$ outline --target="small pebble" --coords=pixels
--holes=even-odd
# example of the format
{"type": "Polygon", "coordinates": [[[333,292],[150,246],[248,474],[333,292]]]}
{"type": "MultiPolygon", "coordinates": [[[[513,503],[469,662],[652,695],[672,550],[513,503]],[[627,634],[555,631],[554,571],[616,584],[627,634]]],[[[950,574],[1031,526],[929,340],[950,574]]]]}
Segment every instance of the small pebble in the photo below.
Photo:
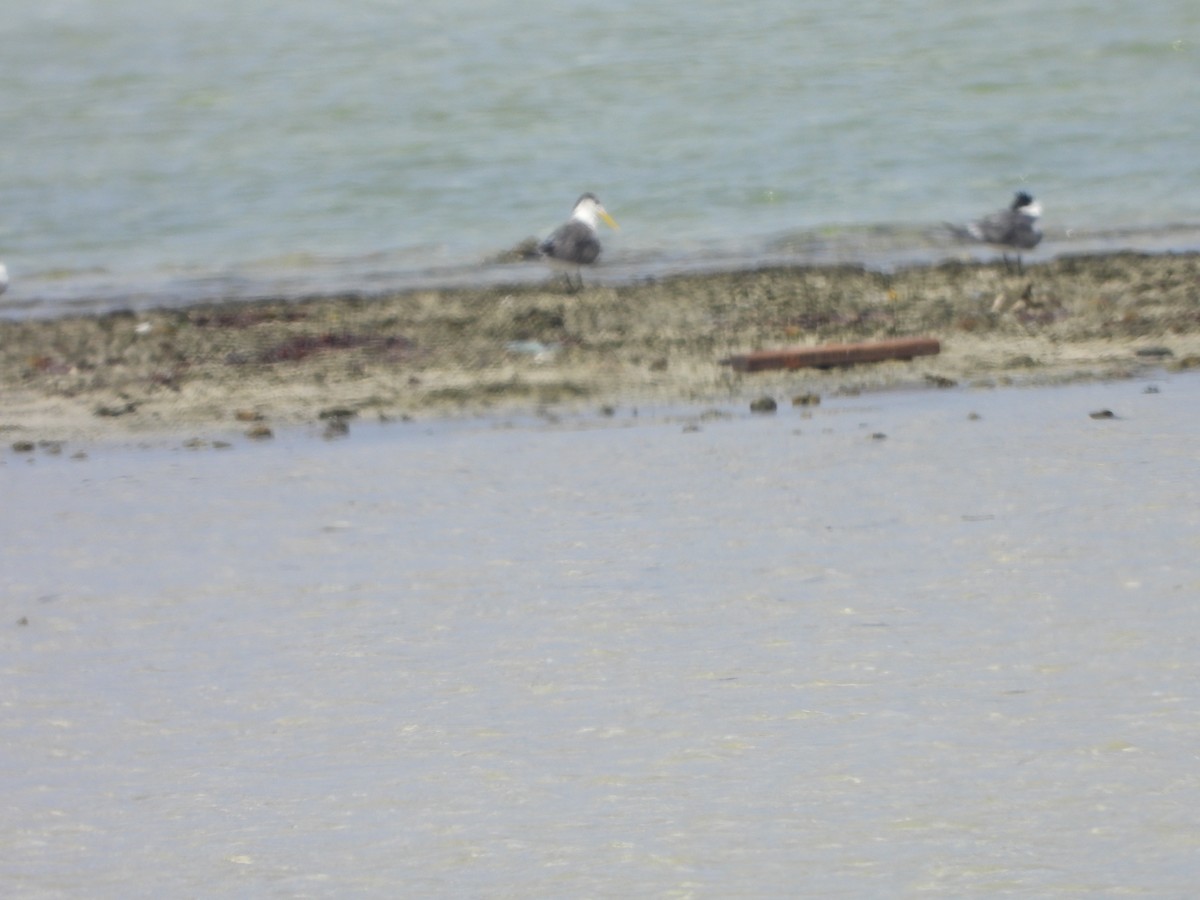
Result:
{"type": "Polygon", "coordinates": [[[925,381],[932,386],[943,389],[956,387],[958,382],[945,376],[930,374],[925,374],[925,381]]]}
{"type": "Polygon", "coordinates": [[[273,438],[273,433],[270,428],[262,423],[251,428],[246,431],[246,437],[255,440],[264,440],[273,438]]]}
{"type": "Polygon", "coordinates": [[[323,437],[328,440],[346,436],[349,434],[349,426],[346,420],[342,418],[331,418],[327,423],[323,432],[323,437]]]}
{"type": "Polygon", "coordinates": [[[753,400],[750,404],[750,411],[753,413],[774,413],[777,409],[777,402],[771,397],[765,396],[753,400]]]}
{"type": "Polygon", "coordinates": [[[1102,409],[1089,413],[1090,418],[1099,420],[1104,419],[1115,419],[1116,415],[1110,410],[1106,409],[1102,409]]]}
{"type": "Polygon", "coordinates": [[[792,398],[792,406],[815,406],[820,405],[821,401],[820,395],[815,393],[811,392],[797,395],[792,398]]]}
{"type": "Polygon", "coordinates": [[[135,412],[140,404],[134,401],[129,401],[123,405],[115,406],[101,405],[94,410],[94,414],[99,417],[118,417],[135,412]]]}
{"type": "Polygon", "coordinates": [[[1037,367],[1041,364],[1032,357],[1028,355],[1018,355],[1008,359],[1006,363],[1006,368],[1033,368],[1037,367]]]}

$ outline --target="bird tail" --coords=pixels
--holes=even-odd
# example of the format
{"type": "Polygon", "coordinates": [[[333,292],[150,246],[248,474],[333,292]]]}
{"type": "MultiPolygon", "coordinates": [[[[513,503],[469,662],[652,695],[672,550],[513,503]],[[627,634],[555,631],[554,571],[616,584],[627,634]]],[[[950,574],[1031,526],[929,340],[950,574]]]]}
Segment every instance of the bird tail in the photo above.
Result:
{"type": "Polygon", "coordinates": [[[977,232],[976,228],[973,224],[969,225],[947,222],[943,222],[944,229],[958,240],[966,242],[981,240],[981,236],[977,232]]]}

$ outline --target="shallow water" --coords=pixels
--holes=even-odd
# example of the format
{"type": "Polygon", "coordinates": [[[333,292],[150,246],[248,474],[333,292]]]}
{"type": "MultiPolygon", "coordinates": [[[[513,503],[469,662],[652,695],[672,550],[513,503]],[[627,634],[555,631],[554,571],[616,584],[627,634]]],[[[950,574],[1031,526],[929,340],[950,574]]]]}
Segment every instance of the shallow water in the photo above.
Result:
{"type": "Polygon", "coordinates": [[[302,432],[222,450],[89,446],[86,457],[2,456],[0,759],[8,788],[0,812],[0,875],[10,896],[344,895],[354,892],[424,896],[854,896],[1103,893],[1190,894],[1200,836],[1197,561],[1200,496],[1196,474],[1198,378],[1179,377],[1055,388],[892,393],[828,399],[809,416],[788,406],[773,417],[643,409],[550,422],[474,420],[353,427],[349,439],[328,443],[302,432]]]}
{"type": "Polygon", "coordinates": [[[853,15],[840,2],[764,2],[742,11],[707,2],[560,4],[557,12],[471,0],[438,3],[276,4],[256,0],[48,1],[9,8],[0,24],[6,62],[0,81],[0,254],[14,275],[4,314],[35,315],[239,297],[540,277],[524,266],[493,273],[478,262],[560,222],[582,189],[598,191],[624,227],[604,237],[616,279],[721,260],[742,266],[790,240],[799,261],[827,258],[818,247],[833,239],[839,256],[874,261],[882,251],[854,229],[883,227],[888,260],[925,255],[927,229],[991,211],[1024,186],[1047,206],[1045,255],[1084,245],[1200,248],[1196,109],[1200,104],[1200,7],[1190,0],[1130,4],[1107,0],[1053,6],[1021,2],[967,8],[945,0],[905,0],[853,15]]]}

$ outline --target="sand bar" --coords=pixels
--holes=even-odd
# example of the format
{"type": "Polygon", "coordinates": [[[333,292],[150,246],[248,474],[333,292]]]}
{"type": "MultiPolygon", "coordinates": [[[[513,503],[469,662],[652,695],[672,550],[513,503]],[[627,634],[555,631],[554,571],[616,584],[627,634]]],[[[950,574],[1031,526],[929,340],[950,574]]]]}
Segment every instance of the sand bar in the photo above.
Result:
{"type": "Polygon", "coordinates": [[[559,283],[410,292],[382,296],[334,295],[299,301],[246,301],[189,308],[36,321],[0,321],[0,441],[119,439],[154,434],[235,434],[324,421],[336,416],[388,420],[498,411],[596,409],[651,403],[725,402],[770,394],[782,402],[797,393],[835,394],[899,385],[1041,383],[1136,374],[1157,367],[1188,368],[1200,357],[1200,256],[1121,254],[1056,258],[1017,275],[996,264],[954,262],[884,273],[851,266],[766,269],[674,277],[563,293],[559,283]],[[939,340],[938,356],[820,371],[739,374],[722,361],[755,350],[914,337],[939,340]]]}

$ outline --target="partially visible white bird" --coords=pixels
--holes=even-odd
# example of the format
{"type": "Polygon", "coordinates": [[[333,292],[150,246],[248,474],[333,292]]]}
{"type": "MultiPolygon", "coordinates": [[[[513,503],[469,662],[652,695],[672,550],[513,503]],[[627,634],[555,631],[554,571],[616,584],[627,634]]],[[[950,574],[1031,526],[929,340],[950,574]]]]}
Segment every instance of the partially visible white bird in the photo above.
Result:
{"type": "Polygon", "coordinates": [[[0,261],[0,294],[4,293],[9,284],[9,275],[6,267],[4,263],[0,261]]]}
{"type": "Polygon", "coordinates": [[[602,220],[614,230],[619,230],[619,226],[601,204],[595,194],[588,192],[580,196],[575,205],[570,219],[559,227],[538,245],[539,253],[550,262],[567,268],[567,287],[577,290],[582,287],[581,267],[593,264],[600,255],[601,245],[597,235],[597,221],[602,220]],[[571,284],[571,270],[575,273],[578,280],[577,284],[571,284]]]}
{"type": "Polygon", "coordinates": [[[1013,249],[1018,251],[1016,255],[1018,271],[1022,271],[1020,251],[1034,249],[1042,239],[1043,233],[1038,225],[1043,207],[1028,192],[1017,192],[1010,206],[967,225],[964,232],[973,239],[996,246],[1005,251],[1003,257],[1006,267],[1010,264],[1006,250],[1013,249]]]}

